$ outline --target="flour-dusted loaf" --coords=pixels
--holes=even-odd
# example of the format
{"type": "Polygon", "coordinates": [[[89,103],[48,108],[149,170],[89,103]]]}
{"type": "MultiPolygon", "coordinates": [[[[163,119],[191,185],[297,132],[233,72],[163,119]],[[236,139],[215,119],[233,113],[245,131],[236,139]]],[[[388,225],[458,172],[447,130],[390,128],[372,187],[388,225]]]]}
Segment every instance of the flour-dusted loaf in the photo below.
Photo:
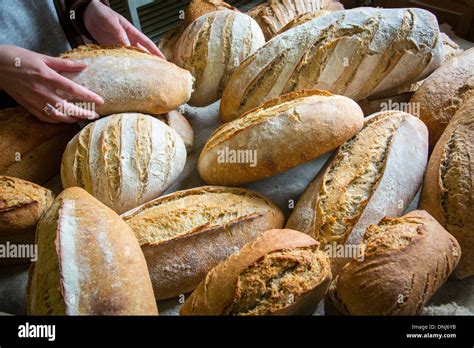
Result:
{"type": "Polygon", "coordinates": [[[333,11],[323,10],[317,10],[310,12],[300,15],[297,17],[293,19],[280,29],[277,33],[278,34],[282,33],[297,26],[325,15],[330,13],[333,11]]]}
{"type": "Polygon", "coordinates": [[[419,108],[419,117],[428,127],[430,135],[430,148],[433,149],[451,119],[464,101],[474,96],[474,48],[470,48],[447,62],[428,77],[420,88],[413,96],[410,102],[419,108]]]}
{"type": "MultiPolygon", "coordinates": [[[[364,128],[354,137],[341,146],[334,156],[318,174],[302,195],[288,221],[286,227],[306,233],[321,242],[324,247],[331,247],[344,244],[359,245],[367,227],[371,224],[375,224],[387,216],[395,217],[401,215],[412,201],[421,185],[428,157],[428,133],[425,125],[416,117],[406,113],[397,111],[389,111],[373,115],[365,124],[364,128]]],[[[333,274],[347,261],[346,257],[337,257],[332,260],[333,274]]]]}
{"type": "Polygon", "coordinates": [[[362,110],[354,101],[346,97],[334,95],[328,92],[315,90],[290,93],[270,101],[231,122],[224,124],[214,132],[202,150],[198,163],[198,169],[201,176],[207,183],[219,185],[238,185],[262,179],[282,172],[313,159],[336,148],[357,133],[363,126],[364,120],[362,110]]]}
{"type": "Polygon", "coordinates": [[[55,124],[43,122],[37,119],[22,107],[16,107],[0,110],[0,175],[12,176],[40,184],[44,183],[59,173],[60,169],[61,157],[67,144],[80,129],[76,124],[55,124]]]}
{"type": "Polygon", "coordinates": [[[446,280],[457,264],[461,255],[461,250],[457,241],[432,217],[424,211],[418,210],[399,218],[386,218],[377,225],[370,225],[364,237],[365,254],[363,260],[352,260],[340,273],[334,280],[326,296],[325,307],[326,314],[359,315],[415,315],[420,313],[424,305],[446,280]]]}
{"type": "Polygon", "coordinates": [[[188,154],[193,150],[194,142],[194,132],[191,126],[188,121],[179,110],[174,110],[167,113],[155,116],[156,118],[165,123],[173,129],[180,136],[184,143],[188,154]]]}
{"type": "Polygon", "coordinates": [[[193,22],[200,17],[208,13],[221,10],[230,10],[238,12],[238,9],[221,0],[191,0],[190,5],[185,9],[184,27],[187,27],[193,22]]]}
{"type": "Polygon", "coordinates": [[[459,279],[474,275],[474,173],[474,98],[471,98],[459,109],[451,120],[435,147],[429,161],[425,176],[419,207],[427,211],[457,239],[461,247],[463,255],[454,273],[459,279]]]}
{"type": "Polygon", "coordinates": [[[189,104],[195,106],[206,106],[220,99],[230,76],[245,58],[255,51],[266,42],[259,26],[251,17],[239,12],[224,10],[211,12],[200,17],[186,28],[175,47],[173,62],[190,72],[196,80],[189,104]]]}
{"type": "Polygon", "coordinates": [[[232,75],[226,87],[221,101],[220,112],[221,119],[226,122],[236,118],[245,112],[268,100],[290,92],[305,89],[324,89],[336,94],[348,96],[356,101],[390,88],[414,82],[425,77],[442,63],[444,55],[444,51],[436,17],[429,12],[421,9],[392,9],[359,8],[350,10],[334,12],[297,26],[277,36],[245,60],[232,75]]]}
{"type": "Polygon", "coordinates": [[[323,298],[331,279],[329,260],[323,251],[318,249],[319,243],[312,238],[302,233],[286,229],[274,229],[265,232],[256,239],[242,247],[239,253],[231,256],[211,270],[180,309],[180,315],[293,315],[297,314],[310,315],[316,308],[318,304],[323,298]]]}
{"type": "Polygon", "coordinates": [[[39,251],[38,261],[30,267],[27,291],[28,296],[27,305],[28,314],[35,315],[154,315],[158,314],[150,279],[143,254],[132,230],[120,217],[81,188],[74,187],[64,190],[56,199],[50,208],[42,217],[37,227],[36,240],[39,251]]]}
{"type": "MultiPolygon", "coordinates": [[[[36,226],[43,213],[47,210],[54,200],[54,195],[50,190],[30,182],[12,177],[4,176],[0,176],[0,244],[4,246],[8,245],[15,245],[34,244],[36,226]]],[[[0,256],[0,265],[29,262],[31,258],[19,257],[23,255],[14,255],[14,257],[10,255],[0,256]]]]}
{"type": "Polygon", "coordinates": [[[183,169],[186,161],[186,149],[181,137],[169,126],[148,115],[133,113],[127,113],[108,116],[88,125],[70,141],[63,155],[61,171],[61,176],[63,187],[79,186],[83,188],[106,205],[119,213],[132,209],[160,195],[173,183],[183,169]]]}
{"type": "Polygon", "coordinates": [[[247,12],[248,15],[255,19],[262,29],[266,39],[269,40],[278,33],[280,29],[294,19],[304,14],[320,10],[329,10],[334,11],[343,9],[342,4],[336,0],[270,0],[253,8],[247,12]]]}
{"type": "Polygon", "coordinates": [[[283,227],[284,219],[282,212],[274,203],[257,193],[245,189],[205,186],[176,192],[157,199],[123,215],[124,219],[134,231],[143,250],[150,272],[156,298],[163,299],[174,297],[193,290],[205,276],[210,269],[229,256],[239,250],[241,246],[255,238],[268,229],[283,227]]]}
{"type": "Polygon", "coordinates": [[[175,109],[189,100],[192,92],[193,78],[189,72],[173,64],[139,49],[130,47],[86,45],[64,53],[60,57],[88,64],[86,68],[80,72],[74,73],[61,73],[65,76],[101,96],[106,102],[102,105],[95,105],[95,111],[100,115],[107,115],[124,112],[139,112],[149,114],[158,114],[167,112],[175,109]]]}

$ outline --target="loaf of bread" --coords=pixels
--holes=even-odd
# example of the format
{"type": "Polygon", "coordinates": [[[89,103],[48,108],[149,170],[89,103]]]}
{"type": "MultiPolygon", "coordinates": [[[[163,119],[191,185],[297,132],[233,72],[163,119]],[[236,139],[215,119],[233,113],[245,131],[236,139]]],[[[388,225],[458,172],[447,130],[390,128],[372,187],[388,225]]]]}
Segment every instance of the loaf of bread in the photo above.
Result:
{"type": "Polygon", "coordinates": [[[232,75],[223,93],[220,110],[221,119],[226,122],[236,118],[266,101],[282,94],[304,89],[324,89],[336,94],[347,96],[357,101],[384,90],[414,82],[425,77],[442,63],[444,55],[442,42],[436,17],[429,12],[421,9],[395,9],[358,8],[350,10],[335,12],[315,19],[280,34],[246,59],[232,75]]]}
{"type": "Polygon", "coordinates": [[[255,240],[243,246],[239,253],[231,256],[211,270],[180,309],[181,315],[288,315],[297,314],[310,315],[316,308],[318,304],[323,298],[331,279],[329,260],[323,251],[318,249],[319,243],[305,234],[291,230],[283,230],[274,229],[265,232],[255,240]]]}
{"type": "Polygon", "coordinates": [[[210,269],[235,252],[243,245],[269,229],[282,227],[284,223],[283,214],[275,204],[257,193],[243,189],[205,186],[177,192],[152,201],[122,216],[134,231],[143,250],[149,269],[156,299],[164,299],[174,297],[193,290],[205,276],[210,269]]]}
{"type": "Polygon", "coordinates": [[[401,218],[386,218],[378,225],[372,225],[368,228],[364,238],[365,253],[363,260],[352,260],[333,281],[326,296],[325,307],[326,314],[357,315],[415,315],[420,313],[424,305],[446,280],[457,264],[461,255],[461,250],[457,241],[432,217],[423,210],[411,212],[401,218]]]}
{"type": "MultiPolygon", "coordinates": [[[[49,190],[33,183],[13,177],[4,176],[0,176],[0,244],[4,246],[8,243],[12,245],[34,244],[36,226],[41,216],[49,207],[52,203],[54,199],[53,193],[49,190]]],[[[23,255],[12,255],[8,254],[0,257],[0,265],[30,262],[31,258],[21,257],[23,255]]]]}
{"type": "Polygon", "coordinates": [[[167,113],[155,116],[156,118],[165,123],[175,131],[180,136],[183,141],[186,148],[188,154],[192,151],[194,144],[194,132],[191,126],[187,120],[180,111],[174,110],[167,113]]]}
{"type": "Polygon", "coordinates": [[[135,113],[113,115],[99,120],[88,125],[70,141],[64,153],[61,168],[61,180],[64,188],[75,186],[81,187],[105,204],[117,212],[122,213],[136,207],[157,197],[167,189],[176,179],[183,169],[186,161],[186,149],[181,137],[170,127],[150,116],[135,113]]]}
{"type": "Polygon", "coordinates": [[[191,72],[195,79],[194,90],[188,104],[195,106],[206,106],[220,99],[230,76],[245,58],[264,44],[265,40],[261,30],[257,23],[250,17],[242,13],[226,10],[211,12],[200,17],[186,28],[175,47],[173,63],[191,72]]]}
{"type": "Polygon", "coordinates": [[[189,72],[180,68],[173,64],[136,48],[117,46],[108,46],[86,45],[64,53],[61,57],[87,64],[86,68],[80,72],[72,73],[61,73],[66,77],[94,92],[103,98],[105,102],[103,105],[95,105],[95,111],[100,115],[107,115],[124,112],[139,112],[149,114],[161,114],[175,109],[189,100],[192,92],[193,78],[189,72]]]}
{"type": "Polygon", "coordinates": [[[145,260],[133,232],[119,216],[82,189],[75,187],[64,190],[56,199],[51,207],[42,217],[37,227],[36,241],[39,251],[38,261],[30,267],[27,291],[28,297],[27,306],[28,314],[35,315],[154,315],[158,313],[145,260]]]}
{"type": "MultiPolygon", "coordinates": [[[[406,113],[397,111],[389,111],[374,115],[367,120],[363,129],[354,137],[341,146],[334,156],[319,173],[300,198],[285,227],[306,233],[319,241],[323,247],[333,248],[342,244],[359,245],[367,227],[380,221],[387,216],[394,217],[399,216],[404,212],[415,196],[421,184],[428,157],[428,133],[425,125],[416,117],[406,113]]],[[[333,275],[347,262],[349,257],[337,257],[331,260],[333,275]]]]}
{"type": "Polygon", "coordinates": [[[187,27],[193,22],[200,17],[208,13],[221,10],[230,10],[238,12],[238,9],[221,0],[192,0],[187,8],[186,7],[184,22],[184,27],[187,27]]]}
{"type": "Polygon", "coordinates": [[[262,29],[266,39],[269,40],[278,33],[280,29],[292,20],[304,14],[320,10],[329,10],[334,11],[341,10],[344,8],[340,2],[336,0],[270,0],[253,8],[246,13],[256,20],[262,29]]]}
{"type": "Polygon", "coordinates": [[[430,137],[430,149],[433,149],[450,120],[464,101],[474,96],[474,48],[471,48],[450,60],[428,77],[420,88],[412,97],[411,103],[419,108],[419,117],[428,126],[430,137]]]}
{"type": "Polygon", "coordinates": [[[68,142],[79,131],[79,127],[75,124],[53,124],[40,121],[22,107],[17,107],[0,110],[0,175],[12,176],[40,184],[44,183],[59,173],[60,169],[61,157],[68,142]]]}
{"type": "Polygon", "coordinates": [[[183,27],[179,26],[171,29],[165,33],[161,36],[157,46],[169,62],[173,60],[175,47],[183,31],[183,27]]]}
{"type": "Polygon", "coordinates": [[[290,21],[277,32],[276,35],[280,34],[299,25],[303,24],[307,22],[315,19],[319,17],[323,16],[332,12],[333,11],[323,10],[318,10],[310,12],[298,16],[290,21]]]}
{"type": "Polygon", "coordinates": [[[463,254],[459,264],[453,274],[459,278],[463,278],[474,275],[474,192],[473,188],[474,154],[474,97],[464,103],[451,120],[435,147],[429,161],[423,185],[422,193],[419,204],[420,209],[426,210],[457,239],[461,247],[463,254]]]}
{"type": "Polygon", "coordinates": [[[198,163],[198,169],[201,176],[207,183],[219,185],[238,185],[262,179],[282,172],[313,159],[336,148],[354,135],[362,128],[364,121],[363,113],[357,103],[346,97],[334,95],[328,92],[315,90],[295,92],[285,95],[268,102],[233,121],[223,125],[214,132],[202,150],[198,163]],[[287,154],[290,148],[291,155],[287,154]]]}

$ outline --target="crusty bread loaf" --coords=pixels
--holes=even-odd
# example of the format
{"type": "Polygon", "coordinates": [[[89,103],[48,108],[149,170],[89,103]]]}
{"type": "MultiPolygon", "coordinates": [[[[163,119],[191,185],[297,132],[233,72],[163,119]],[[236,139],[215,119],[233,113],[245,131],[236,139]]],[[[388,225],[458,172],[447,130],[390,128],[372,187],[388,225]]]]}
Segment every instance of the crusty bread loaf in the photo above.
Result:
{"type": "Polygon", "coordinates": [[[61,73],[65,76],[101,96],[106,102],[102,105],[95,105],[95,111],[100,115],[107,115],[124,112],[140,112],[148,114],[161,114],[175,109],[189,100],[192,92],[193,78],[189,72],[180,68],[173,64],[136,48],[117,46],[108,46],[86,45],[64,53],[61,57],[85,63],[87,66],[83,71],[75,73],[61,73]]]}
{"type": "Polygon", "coordinates": [[[342,4],[336,0],[270,0],[253,8],[246,13],[255,19],[262,29],[266,39],[269,40],[278,33],[281,28],[297,17],[307,13],[319,10],[329,10],[333,11],[342,10],[343,8],[342,4]]]}
{"type": "Polygon", "coordinates": [[[173,62],[179,66],[191,72],[196,80],[189,104],[195,106],[206,106],[220,99],[230,76],[245,58],[264,44],[265,40],[260,28],[252,18],[242,13],[225,10],[211,12],[200,17],[186,28],[175,47],[173,62]]]}
{"type": "Polygon", "coordinates": [[[323,10],[316,10],[311,12],[305,13],[296,17],[290,21],[277,32],[276,35],[280,34],[299,25],[303,24],[307,22],[315,19],[319,17],[323,16],[332,12],[333,11],[323,10]]]}
{"type": "Polygon", "coordinates": [[[236,118],[242,114],[266,101],[282,94],[304,89],[324,89],[336,94],[348,96],[356,101],[390,88],[414,82],[425,77],[442,63],[444,55],[442,42],[436,17],[429,12],[421,9],[392,9],[359,8],[345,11],[338,11],[315,19],[280,34],[246,59],[232,75],[226,87],[221,101],[220,112],[221,119],[226,122],[236,118]]]}
{"type": "MultiPolygon", "coordinates": [[[[343,244],[358,245],[362,239],[366,229],[371,224],[375,224],[387,216],[400,216],[412,201],[421,184],[428,157],[428,134],[425,126],[418,118],[403,112],[390,111],[373,115],[365,124],[364,128],[354,137],[341,146],[334,156],[319,173],[300,198],[285,227],[305,232],[322,243],[323,247],[343,244]]],[[[338,257],[331,260],[334,275],[347,261],[346,257],[338,257]]]]}
{"type": "Polygon", "coordinates": [[[199,283],[210,269],[236,251],[243,245],[269,229],[282,227],[284,222],[283,214],[275,204],[257,193],[243,189],[205,186],[177,192],[150,202],[131,212],[124,214],[123,218],[135,232],[146,258],[157,299],[171,298],[193,290],[199,283]]]}
{"type": "Polygon", "coordinates": [[[419,117],[428,127],[430,135],[430,149],[433,149],[450,120],[464,101],[474,95],[474,48],[471,48],[450,60],[428,77],[420,88],[413,96],[411,100],[412,104],[419,106],[419,117]]]}
{"type": "Polygon", "coordinates": [[[180,111],[174,110],[165,114],[157,115],[156,118],[165,123],[175,131],[180,136],[184,143],[186,150],[188,154],[193,150],[194,142],[194,132],[191,126],[187,120],[180,111]]]}
{"type": "Polygon", "coordinates": [[[473,188],[474,154],[474,97],[464,103],[451,120],[435,147],[429,161],[424,181],[419,207],[427,211],[457,239],[461,247],[463,254],[459,264],[453,274],[459,278],[463,278],[474,275],[474,192],[473,188]]]}
{"type": "Polygon", "coordinates": [[[184,27],[188,26],[197,19],[202,16],[208,13],[220,10],[230,10],[238,12],[238,9],[232,6],[221,0],[192,0],[187,8],[185,12],[184,27]]]}
{"type": "Polygon", "coordinates": [[[88,125],[70,141],[64,153],[61,170],[61,176],[63,187],[79,186],[83,188],[95,197],[118,213],[122,213],[157,197],[167,189],[175,180],[184,168],[186,157],[185,146],[181,138],[175,131],[165,124],[147,115],[132,113],[113,115],[99,120],[88,125]]]}
{"type": "MultiPolygon", "coordinates": [[[[5,246],[7,242],[11,245],[34,244],[36,226],[41,216],[49,207],[52,203],[54,199],[53,193],[49,190],[33,183],[13,177],[4,176],[0,176],[0,244],[5,246]]],[[[10,258],[8,254],[6,258],[0,256],[0,265],[29,262],[31,258],[24,258],[19,255],[10,258]]]]}
{"type": "Polygon", "coordinates": [[[457,241],[432,217],[424,211],[414,211],[400,218],[386,218],[378,225],[373,225],[368,228],[364,238],[365,256],[363,261],[353,260],[346,266],[334,280],[327,294],[325,304],[326,314],[361,315],[414,315],[420,313],[423,306],[447,279],[458,262],[461,255],[461,250],[457,241]]]}
{"type": "Polygon", "coordinates": [[[273,229],[265,232],[255,240],[243,246],[240,252],[231,256],[210,271],[181,308],[180,315],[272,315],[311,314],[322,299],[331,280],[331,274],[329,260],[322,250],[318,250],[319,243],[310,237],[297,231],[273,229]]]}
{"type": "Polygon", "coordinates": [[[36,315],[157,315],[157,309],[145,260],[133,232],[118,215],[80,188],[75,187],[64,190],[56,199],[51,207],[41,219],[37,227],[36,241],[39,249],[38,261],[31,266],[28,282],[28,314],[36,315]]]}
{"type": "Polygon", "coordinates": [[[272,100],[245,114],[240,118],[223,125],[214,132],[202,150],[198,163],[198,169],[201,176],[207,183],[221,185],[238,185],[262,179],[282,172],[313,159],[336,148],[357,133],[363,126],[363,114],[357,103],[346,97],[334,95],[328,92],[315,90],[295,92],[272,100]],[[287,154],[290,148],[291,155],[287,154]]]}
{"type": "Polygon", "coordinates": [[[59,173],[62,154],[69,140],[79,131],[79,127],[75,124],[53,124],[40,121],[28,112],[22,107],[17,107],[0,110],[0,175],[12,176],[33,182],[39,184],[43,184],[51,178],[59,173]]]}

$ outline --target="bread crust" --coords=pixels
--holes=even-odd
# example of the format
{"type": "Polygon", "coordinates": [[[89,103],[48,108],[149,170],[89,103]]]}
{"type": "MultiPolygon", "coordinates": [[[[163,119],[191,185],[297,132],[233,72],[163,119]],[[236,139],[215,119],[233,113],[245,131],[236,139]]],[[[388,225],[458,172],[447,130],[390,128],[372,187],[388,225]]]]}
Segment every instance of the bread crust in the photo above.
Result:
{"type": "Polygon", "coordinates": [[[28,313],[32,315],[154,315],[158,313],[145,260],[133,232],[118,215],[80,188],[74,187],[65,190],[58,196],[51,207],[38,223],[36,240],[39,250],[38,261],[31,265],[28,282],[28,313]]]}
{"type": "Polygon", "coordinates": [[[363,127],[363,112],[356,103],[348,98],[321,91],[315,90],[294,92],[272,100],[245,114],[240,118],[223,125],[214,132],[202,150],[198,163],[198,170],[202,178],[209,184],[224,185],[239,185],[255,181],[278,174],[315,158],[336,148],[358,132],[363,127]],[[254,155],[254,163],[227,160],[224,155],[233,151],[254,155]],[[287,155],[290,148],[291,156],[287,155]]]}
{"type": "Polygon", "coordinates": [[[182,139],[185,145],[188,154],[193,151],[194,143],[194,132],[190,124],[180,111],[174,110],[165,114],[159,115],[156,118],[166,123],[170,127],[175,130],[182,139]]]}
{"type": "Polygon", "coordinates": [[[283,213],[274,203],[257,193],[245,189],[209,186],[205,186],[176,192],[159,198],[122,215],[135,232],[147,260],[156,298],[161,299],[171,298],[192,291],[196,287],[210,269],[239,249],[243,245],[269,229],[282,227],[284,223],[283,213]],[[166,228],[172,226],[175,231],[183,229],[178,235],[163,238],[153,236],[156,234],[164,234],[166,228]],[[221,221],[215,214],[222,215],[229,214],[230,217],[221,221]],[[155,229],[155,222],[166,227],[155,229]],[[197,219],[197,224],[185,225],[197,219]],[[236,204],[240,206],[236,211],[232,210],[236,204]],[[165,207],[163,211],[155,210],[161,206],[165,207]]]}
{"type": "Polygon", "coordinates": [[[474,209],[473,205],[474,197],[473,185],[474,149],[472,142],[474,138],[474,97],[465,102],[453,117],[437,143],[430,158],[426,172],[419,204],[420,209],[424,209],[429,213],[457,239],[462,249],[463,255],[453,275],[461,279],[474,275],[474,209]]]}

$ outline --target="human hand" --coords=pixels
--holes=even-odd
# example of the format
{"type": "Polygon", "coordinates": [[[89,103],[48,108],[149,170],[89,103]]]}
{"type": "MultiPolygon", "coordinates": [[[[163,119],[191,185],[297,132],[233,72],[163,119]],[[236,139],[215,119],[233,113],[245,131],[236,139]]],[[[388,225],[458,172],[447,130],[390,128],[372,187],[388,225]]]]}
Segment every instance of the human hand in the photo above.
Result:
{"type": "Polygon", "coordinates": [[[84,109],[65,100],[72,97],[83,102],[101,104],[105,103],[101,97],[61,75],[57,72],[77,72],[83,70],[87,65],[69,60],[42,55],[16,46],[0,45],[0,76],[2,76],[0,87],[37,118],[45,122],[56,123],[62,122],[73,123],[81,119],[93,119],[100,116],[91,108],[84,109]]]}
{"type": "Polygon", "coordinates": [[[160,57],[166,59],[162,53],[151,40],[137,29],[125,18],[107,6],[103,4],[98,0],[92,0],[84,12],[84,25],[93,38],[100,44],[108,45],[117,44],[128,46],[135,46],[146,50],[150,53],[160,57]]]}

